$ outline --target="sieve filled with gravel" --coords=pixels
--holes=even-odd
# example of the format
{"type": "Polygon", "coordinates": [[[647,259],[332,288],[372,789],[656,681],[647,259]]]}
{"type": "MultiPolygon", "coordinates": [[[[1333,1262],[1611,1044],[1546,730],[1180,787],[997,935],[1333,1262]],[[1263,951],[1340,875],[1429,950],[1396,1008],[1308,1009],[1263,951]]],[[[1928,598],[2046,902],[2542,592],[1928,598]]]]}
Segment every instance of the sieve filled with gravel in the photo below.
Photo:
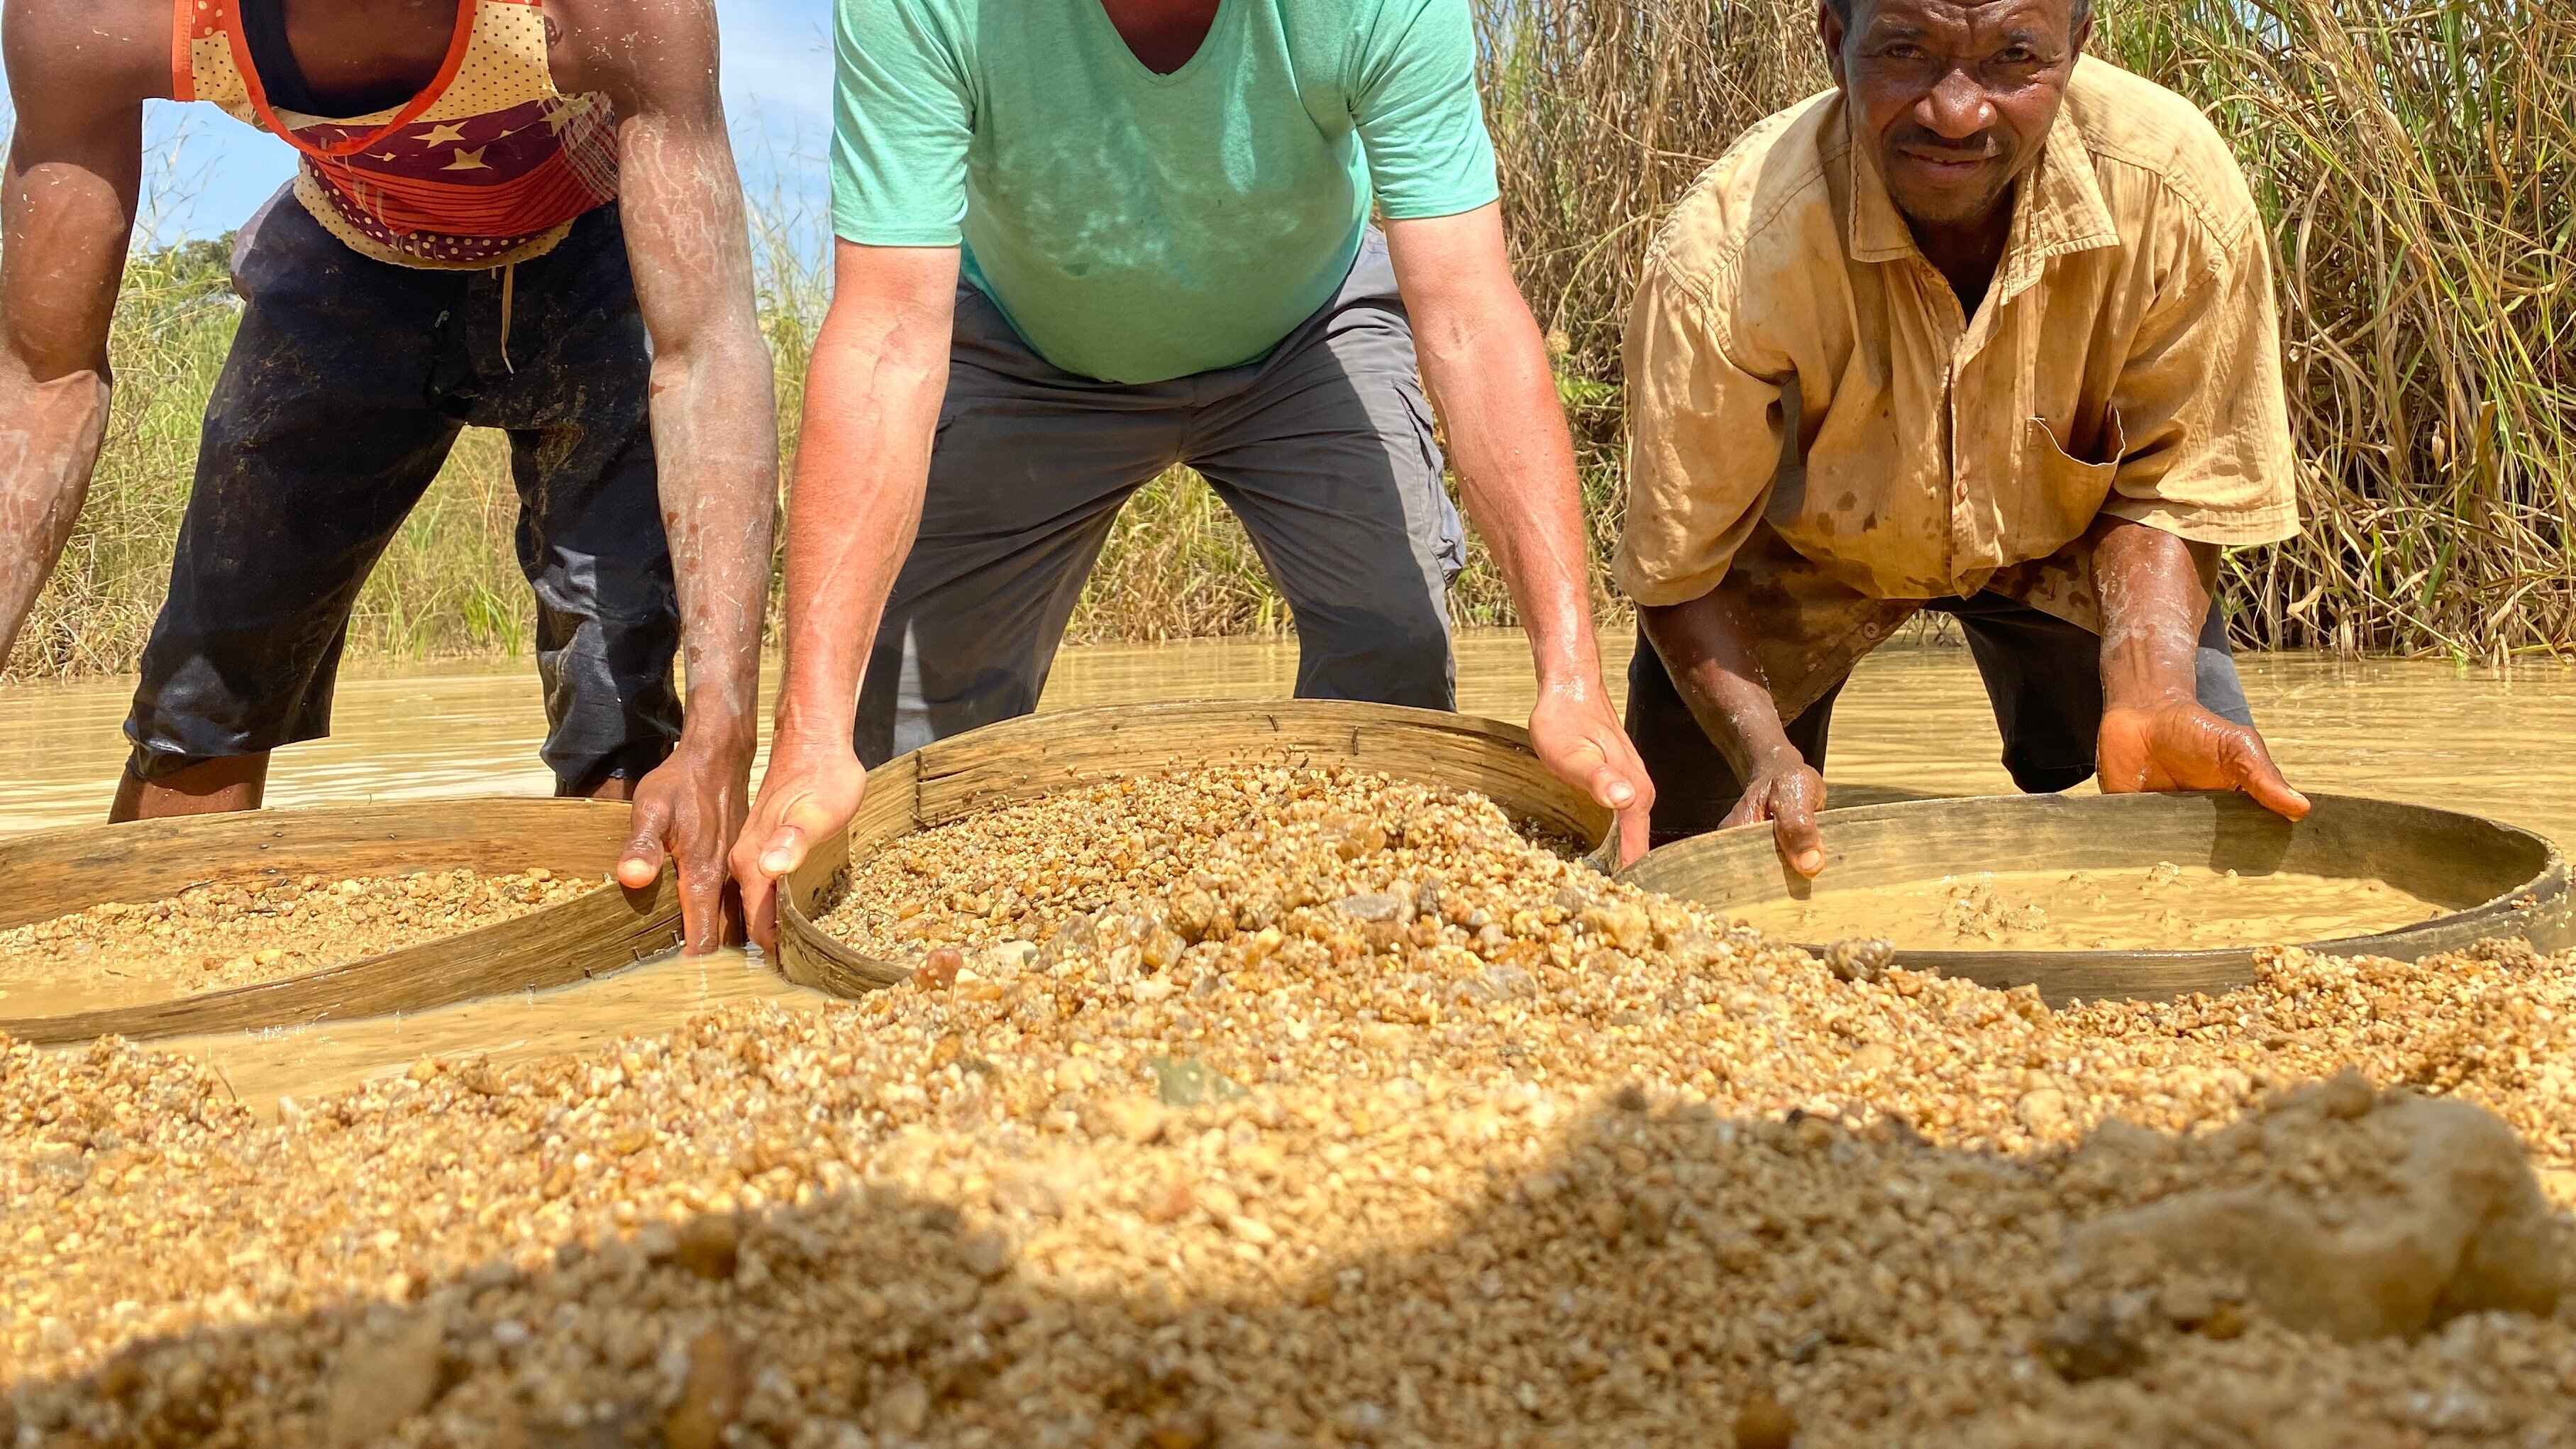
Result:
{"type": "Polygon", "coordinates": [[[195,887],[158,900],[102,903],[84,910],[0,931],[0,1012],[49,1015],[277,981],[520,917],[596,889],[603,881],[560,877],[541,866],[496,875],[463,868],[334,880],[318,873],[195,887]]]}
{"type": "Polygon", "coordinates": [[[1070,922],[1177,887],[1193,904],[1153,914],[1153,929],[1187,944],[1275,923],[1294,884],[1256,890],[1241,883],[1240,860],[1265,849],[1268,833],[1295,826],[1346,859],[1406,841],[1404,811],[1431,802],[1480,800],[1516,845],[1535,841],[1569,857],[1598,846],[1610,830],[1609,812],[1547,773],[1518,727],[1461,715],[1349,702],[1272,700],[1104,707],[1010,721],[940,742],[871,771],[867,796],[846,838],[816,851],[783,892],[781,967],[792,980],[849,997],[904,980],[919,966],[1001,946],[1034,954],[1070,922]],[[1191,914],[1229,889],[1223,914],[1191,914]]]}
{"type": "Polygon", "coordinates": [[[82,828],[0,842],[0,1032],[46,1044],[113,1034],[144,1038],[416,1010],[493,993],[556,985],[627,965],[672,943],[678,910],[668,875],[652,889],[626,892],[606,879],[629,834],[623,804],[527,798],[268,811],[82,828]]]}

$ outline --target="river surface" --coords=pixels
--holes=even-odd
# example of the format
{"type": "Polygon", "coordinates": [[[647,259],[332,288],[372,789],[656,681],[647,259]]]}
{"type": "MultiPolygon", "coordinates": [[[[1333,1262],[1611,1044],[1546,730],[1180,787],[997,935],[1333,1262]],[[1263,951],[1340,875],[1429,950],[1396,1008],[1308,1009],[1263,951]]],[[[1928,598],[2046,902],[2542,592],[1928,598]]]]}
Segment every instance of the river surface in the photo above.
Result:
{"type": "MultiPolygon", "coordinates": [[[[2576,842],[2576,669],[2545,662],[2498,672],[2434,663],[2259,654],[2240,661],[2248,696],[2285,774],[2304,789],[2384,796],[2484,814],[2576,842]]],[[[694,961],[664,960],[557,992],[495,999],[416,1015],[172,1044],[215,1059],[246,1103],[331,1089],[402,1067],[423,1054],[488,1051],[498,1060],[592,1045],[623,1034],[663,1028],[718,1002],[759,996],[810,1005],[822,999],[785,983],[755,958],[729,954],[694,961]]],[[[525,663],[350,673],[339,686],[334,737],[279,752],[268,801],[284,805],[551,791],[552,780],[534,754],[543,730],[533,669],[525,663]]],[[[1966,649],[1938,641],[1894,644],[1865,659],[1837,708],[1828,773],[1832,780],[1955,794],[2008,792],[1996,729],[1966,649]]],[[[101,819],[126,748],[119,732],[130,684],[31,685],[0,691],[0,835],[101,819]]],[[[1283,696],[1294,688],[1294,642],[1229,640],[1067,649],[1059,659],[1041,709],[1166,698],[1283,696]]],[[[1526,643],[1511,631],[1479,631],[1458,641],[1460,707],[1469,713],[1524,720],[1535,691],[1526,643]]],[[[1623,694],[1628,634],[1604,637],[1614,694],[1623,694]]]]}

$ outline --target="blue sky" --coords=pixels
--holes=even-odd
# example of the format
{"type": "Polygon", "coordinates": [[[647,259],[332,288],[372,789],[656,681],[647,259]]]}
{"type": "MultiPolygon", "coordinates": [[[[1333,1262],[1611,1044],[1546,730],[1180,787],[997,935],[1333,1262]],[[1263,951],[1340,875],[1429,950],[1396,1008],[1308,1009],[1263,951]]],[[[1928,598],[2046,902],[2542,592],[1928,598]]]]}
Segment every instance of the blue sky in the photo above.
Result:
{"type": "MultiPolygon", "coordinates": [[[[829,0],[715,0],[724,39],[724,94],[745,181],[756,205],[783,203],[792,219],[816,227],[827,206],[822,161],[828,136],[830,103],[829,0]]],[[[211,106],[153,102],[146,118],[148,191],[140,230],[154,241],[216,235],[233,228],[293,172],[292,152],[285,144],[239,123],[211,106]]],[[[0,108],[8,102],[5,78],[0,78],[0,108]]]]}

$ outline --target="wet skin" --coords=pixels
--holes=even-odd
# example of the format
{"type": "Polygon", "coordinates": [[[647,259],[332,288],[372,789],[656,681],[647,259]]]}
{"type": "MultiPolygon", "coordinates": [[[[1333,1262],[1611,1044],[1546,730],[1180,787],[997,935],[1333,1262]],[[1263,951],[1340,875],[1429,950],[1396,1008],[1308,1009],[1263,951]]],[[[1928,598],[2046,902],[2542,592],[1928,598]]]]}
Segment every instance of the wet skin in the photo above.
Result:
{"type": "MultiPolygon", "coordinates": [[[[1975,316],[2009,240],[2017,182],[2039,161],[2091,23],[2069,0],[1851,0],[1849,23],[1828,4],[1820,5],[1819,34],[1863,154],[1878,170],[1925,258],[1946,277],[1966,319],[1975,316]]],[[[2307,814],[2308,802],[2283,780],[2259,734],[2202,709],[2195,692],[2194,657],[2216,570],[2216,549],[2144,525],[2104,517],[2088,534],[2103,611],[2105,709],[2097,742],[2098,779],[2105,793],[2235,788],[2292,820],[2307,814]]],[[[1731,580],[1697,600],[1639,611],[1645,630],[1696,719],[1748,786],[1724,826],[1771,821],[1781,855],[1791,868],[1812,878],[1826,863],[1817,815],[1825,806],[1825,781],[1789,741],[1756,652],[1752,615],[1731,580]]]]}
{"type": "Polygon", "coordinates": [[[1099,0],[1105,12],[1139,61],[1156,73],[1169,74],[1179,69],[1197,52],[1212,26],[1221,0],[1099,0]]]}
{"type": "MultiPolygon", "coordinates": [[[[684,626],[686,726],[670,761],[630,786],[635,802],[635,837],[617,873],[628,886],[650,885],[666,853],[678,861],[689,949],[714,949],[727,933],[725,852],[745,815],[777,471],[772,369],[753,311],[747,228],[718,92],[716,27],[710,0],[548,0],[549,63],[560,91],[606,93],[619,115],[620,214],[642,314],[653,343],[651,423],[684,626]]],[[[4,658],[69,536],[97,457],[112,385],[105,344],[140,188],[142,102],[170,96],[171,0],[8,0],[0,25],[18,121],[0,194],[0,645],[4,658]]],[[[288,42],[312,86],[356,115],[407,99],[435,79],[453,39],[458,0],[284,0],[288,42]]],[[[113,812],[118,820],[255,807],[261,798],[268,760],[263,755],[197,766],[157,782],[124,781],[113,812]]]]}
{"type": "Polygon", "coordinates": [[[434,81],[449,50],[456,21],[457,0],[384,0],[380,3],[343,3],[339,0],[281,0],[289,44],[306,79],[318,98],[332,104],[331,115],[356,116],[405,103],[434,81]]]}

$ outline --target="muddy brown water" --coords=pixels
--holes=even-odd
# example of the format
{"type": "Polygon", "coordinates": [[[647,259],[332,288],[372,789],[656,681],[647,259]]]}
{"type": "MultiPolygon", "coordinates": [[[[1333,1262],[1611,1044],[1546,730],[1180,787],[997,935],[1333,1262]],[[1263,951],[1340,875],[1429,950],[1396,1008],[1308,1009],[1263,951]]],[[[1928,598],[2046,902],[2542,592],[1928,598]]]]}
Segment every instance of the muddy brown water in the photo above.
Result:
{"type": "MultiPolygon", "coordinates": [[[[2294,784],[2483,813],[2564,840],[2576,840],[2576,767],[2561,743],[2576,734],[2576,668],[2540,663],[2501,673],[2419,661],[2347,661],[2303,655],[2254,655],[2241,662],[2249,696],[2277,756],[2294,784]]],[[[414,1015],[170,1044],[214,1059],[246,1102],[330,1090],[403,1067],[424,1054],[485,1052],[512,1059],[598,1044],[629,1033],[666,1028],[716,1003],[755,996],[812,1006],[823,998],[786,984],[757,959],[734,953],[696,960],[665,959],[558,991],[495,999],[414,1015]]],[[[524,663],[353,674],[339,686],[334,737],[280,752],[269,797],[277,805],[549,791],[552,781],[534,754],[543,728],[531,669],[524,663]]],[[[1959,794],[2009,792],[1988,707],[1964,647],[1932,641],[1889,646],[1865,661],[1837,708],[1830,773],[1835,780],[1959,794]]],[[[90,683],[0,689],[0,835],[100,818],[126,748],[119,732],[131,686],[90,683]]],[[[1293,641],[1233,640],[1068,649],[1060,658],[1041,708],[1179,697],[1267,697],[1291,693],[1297,661],[1293,641]]],[[[1535,692],[1525,640],[1510,631],[1479,631],[1458,641],[1460,708],[1503,719],[1524,719],[1535,692]]],[[[1604,637],[1614,693],[1622,693],[1628,635],[1604,637]]]]}

